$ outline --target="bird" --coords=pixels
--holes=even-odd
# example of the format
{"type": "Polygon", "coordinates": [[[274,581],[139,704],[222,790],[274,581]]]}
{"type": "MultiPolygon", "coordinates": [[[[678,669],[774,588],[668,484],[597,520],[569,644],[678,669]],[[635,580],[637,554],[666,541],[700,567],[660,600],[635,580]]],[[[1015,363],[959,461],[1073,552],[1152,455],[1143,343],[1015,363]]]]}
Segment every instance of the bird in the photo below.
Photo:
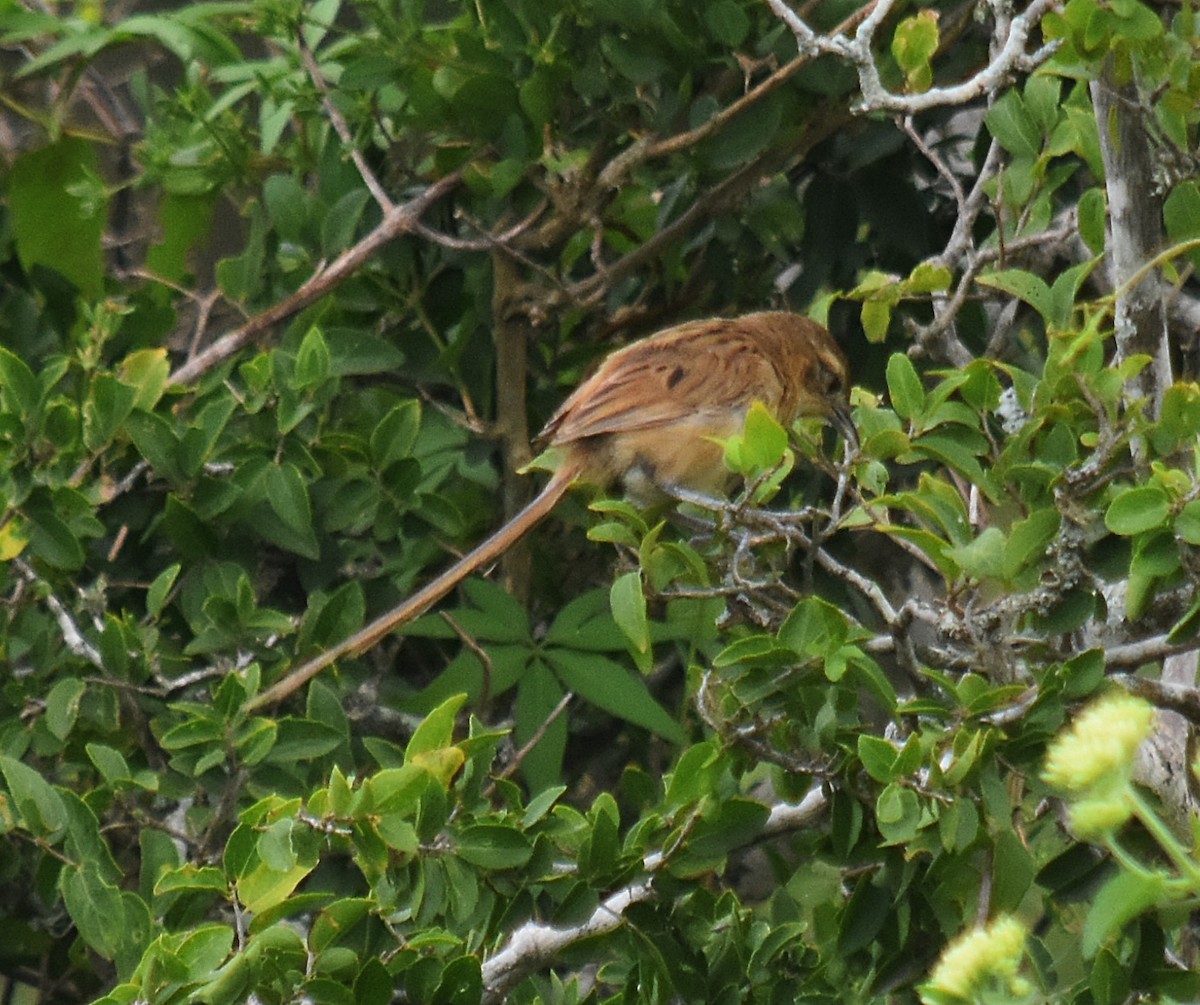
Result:
{"type": "Polygon", "coordinates": [[[757,401],[786,429],[800,417],[819,417],[831,423],[852,446],[859,442],[849,408],[850,375],[847,357],[824,326],[801,314],[783,311],[762,311],[731,318],[718,317],[680,323],[612,352],[551,416],[536,441],[558,454],[558,465],[542,491],[501,528],[414,594],[343,641],[297,667],[248,703],[251,709],[277,703],[341,657],[361,655],[399,627],[422,615],[469,574],[494,562],[543,519],[573,486],[585,483],[603,491],[618,484],[634,501],[644,502],[681,492],[712,496],[726,491],[736,478],[725,463],[722,441],[742,432],[748,410],[757,401]]]}

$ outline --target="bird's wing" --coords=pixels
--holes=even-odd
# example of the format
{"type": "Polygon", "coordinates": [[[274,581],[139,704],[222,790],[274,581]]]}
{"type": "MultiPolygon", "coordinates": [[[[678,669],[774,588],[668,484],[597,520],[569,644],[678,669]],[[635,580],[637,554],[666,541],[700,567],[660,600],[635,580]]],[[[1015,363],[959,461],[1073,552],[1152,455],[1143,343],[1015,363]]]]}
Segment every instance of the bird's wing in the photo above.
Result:
{"type": "Polygon", "coordinates": [[[548,422],[540,437],[551,443],[564,444],[599,435],[646,429],[679,423],[704,414],[742,413],[757,399],[774,412],[784,393],[784,380],[773,362],[762,352],[758,343],[736,320],[718,319],[684,324],[660,337],[643,340],[615,353],[568,398],[548,422]]]}

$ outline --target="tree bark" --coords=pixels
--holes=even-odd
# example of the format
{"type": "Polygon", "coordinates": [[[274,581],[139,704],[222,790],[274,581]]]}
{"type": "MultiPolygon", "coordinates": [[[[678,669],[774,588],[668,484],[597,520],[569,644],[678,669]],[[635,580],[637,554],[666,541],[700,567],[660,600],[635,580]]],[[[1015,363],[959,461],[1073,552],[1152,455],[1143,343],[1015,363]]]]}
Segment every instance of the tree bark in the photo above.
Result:
{"type": "Polygon", "coordinates": [[[1144,269],[1163,246],[1162,200],[1154,184],[1153,148],[1143,118],[1151,114],[1141,101],[1135,81],[1119,82],[1111,55],[1099,78],[1090,85],[1105,168],[1109,215],[1109,253],[1117,296],[1115,314],[1117,361],[1138,353],[1151,356],[1154,364],[1132,381],[1128,390],[1131,399],[1150,398],[1152,415],[1157,415],[1166,389],[1173,381],[1163,285],[1158,269],[1144,269]]]}

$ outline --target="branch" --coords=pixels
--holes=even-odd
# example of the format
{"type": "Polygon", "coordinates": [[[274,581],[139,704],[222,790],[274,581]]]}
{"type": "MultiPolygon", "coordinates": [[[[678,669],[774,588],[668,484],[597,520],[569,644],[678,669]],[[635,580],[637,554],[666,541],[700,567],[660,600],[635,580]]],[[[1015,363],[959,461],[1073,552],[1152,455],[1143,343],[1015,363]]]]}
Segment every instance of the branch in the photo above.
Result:
{"type": "Polygon", "coordinates": [[[329,265],[321,267],[294,293],[255,316],[238,328],[220,338],[180,367],[169,377],[171,385],[185,385],[193,382],[232,356],[280,322],[303,310],[331,291],[351,276],[381,248],[397,238],[411,233],[422,215],[434,203],[458,184],[462,173],[457,171],[438,180],[408,202],[395,206],[385,214],[379,225],[355,245],[344,252],[329,265]]]}
{"type": "MultiPolygon", "coordinates": [[[[816,54],[803,50],[789,62],[749,90],[740,98],[714,113],[708,121],[693,129],[658,142],[636,143],[629,149],[609,163],[599,176],[599,181],[611,186],[619,184],[634,167],[649,160],[688,148],[715,134],[737,115],[777,89],[811,61],[816,54]]],[[[853,29],[873,11],[879,0],[873,0],[846,18],[829,33],[835,36],[853,29]]]]}
{"type": "MultiPolygon", "coordinates": [[[[87,639],[77,625],[71,613],[63,602],[59,600],[52,590],[46,589],[45,602],[58,624],[64,643],[69,651],[76,656],[84,659],[98,669],[103,670],[104,666],[100,653],[87,639]]],[[[22,579],[31,584],[39,583],[38,576],[30,565],[22,559],[15,559],[14,565],[22,579]]]]}
{"type": "Polygon", "coordinates": [[[347,150],[365,185],[386,216],[393,210],[394,204],[374,173],[369,167],[355,143],[347,122],[332,100],[322,72],[313,52],[305,41],[303,31],[298,31],[296,40],[301,61],[321,96],[322,105],[343,145],[347,150]]]}
{"type": "Polygon", "coordinates": [[[1118,361],[1136,353],[1146,353],[1154,360],[1153,369],[1139,373],[1129,379],[1127,394],[1133,399],[1151,397],[1155,414],[1172,379],[1163,284],[1155,270],[1144,270],[1161,246],[1163,238],[1162,201],[1152,184],[1154,164],[1152,147],[1142,119],[1154,113],[1142,110],[1136,82],[1118,83],[1118,72],[1110,55],[1091,90],[1105,170],[1105,185],[1109,206],[1109,232],[1107,244],[1117,288],[1115,328],[1118,361]]]}
{"type": "MultiPolygon", "coordinates": [[[[624,923],[623,913],[630,906],[656,897],[652,876],[665,862],[662,852],[656,852],[644,857],[643,869],[647,876],[623,887],[604,899],[587,920],[576,926],[561,928],[530,921],[512,933],[503,947],[487,959],[482,966],[485,1005],[498,1005],[519,981],[538,968],[552,964],[567,948],[582,940],[614,931],[624,923]]],[[[777,836],[809,826],[826,808],[829,799],[817,785],[798,803],[780,803],[772,806],[766,824],[754,840],[777,836]]]]}
{"type": "Polygon", "coordinates": [[[569,291],[577,303],[587,306],[601,302],[613,283],[642,268],[687,233],[732,203],[782,163],[800,156],[838,130],[845,123],[841,113],[813,122],[794,145],[782,150],[769,150],[704,192],[681,214],[647,240],[607,267],[599,267],[595,274],[571,287],[569,291]]]}
{"type": "Polygon", "coordinates": [[[997,90],[1017,72],[1030,72],[1056,52],[1057,43],[1050,43],[1030,53],[1026,48],[1029,37],[1044,15],[1057,4],[1057,0],[1033,0],[1022,15],[1013,18],[1005,28],[998,23],[997,30],[1003,32],[1003,42],[986,66],[965,81],[952,86],[933,88],[916,94],[897,94],[885,89],[873,54],[874,36],[891,12],[897,0],[879,0],[851,39],[836,34],[818,35],[782,0],[767,0],[769,6],[793,33],[801,53],[811,55],[832,54],[855,65],[862,97],[851,109],[857,114],[884,111],[912,114],[936,108],[964,104],[997,90]]]}

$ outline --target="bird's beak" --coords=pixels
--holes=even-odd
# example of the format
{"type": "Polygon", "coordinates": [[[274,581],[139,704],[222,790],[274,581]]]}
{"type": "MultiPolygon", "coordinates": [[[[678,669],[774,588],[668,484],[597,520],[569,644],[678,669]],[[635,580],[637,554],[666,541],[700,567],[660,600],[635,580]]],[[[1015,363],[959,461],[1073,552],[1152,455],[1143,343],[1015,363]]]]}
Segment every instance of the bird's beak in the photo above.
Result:
{"type": "Polygon", "coordinates": [[[842,436],[846,442],[847,450],[857,451],[861,444],[858,432],[853,422],[852,415],[848,403],[839,400],[832,403],[829,420],[831,424],[842,436]]]}

